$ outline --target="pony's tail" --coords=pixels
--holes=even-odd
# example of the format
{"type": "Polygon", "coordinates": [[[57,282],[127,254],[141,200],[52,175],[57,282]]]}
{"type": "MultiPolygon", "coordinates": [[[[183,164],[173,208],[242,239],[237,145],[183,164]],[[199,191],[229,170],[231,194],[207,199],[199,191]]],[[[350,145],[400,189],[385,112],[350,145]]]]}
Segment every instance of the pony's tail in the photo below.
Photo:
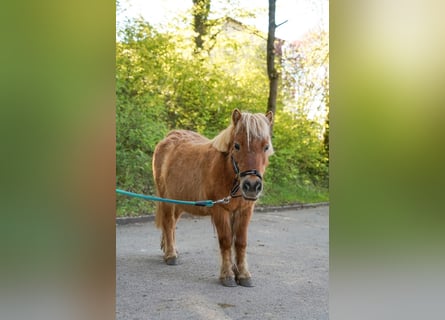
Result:
{"type": "MultiPolygon", "coordinates": [[[[160,166],[156,164],[158,160],[158,154],[160,146],[160,144],[158,144],[155,149],[152,160],[152,170],[153,174],[154,182],[156,186],[156,195],[160,197],[159,184],[159,173],[157,169],[160,166]]],[[[161,228],[162,226],[162,213],[161,206],[159,202],[156,202],[155,211],[155,224],[157,228],[161,228]]]]}

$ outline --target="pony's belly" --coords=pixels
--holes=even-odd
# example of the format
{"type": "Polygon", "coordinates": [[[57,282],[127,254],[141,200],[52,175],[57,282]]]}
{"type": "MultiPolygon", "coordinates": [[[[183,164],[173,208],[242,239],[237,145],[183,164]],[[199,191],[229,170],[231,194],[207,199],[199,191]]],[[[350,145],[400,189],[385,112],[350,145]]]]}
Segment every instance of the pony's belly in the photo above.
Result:
{"type": "Polygon", "coordinates": [[[189,206],[178,206],[182,212],[181,214],[186,213],[195,216],[207,216],[211,215],[211,211],[212,212],[210,208],[203,207],[189,206]]]}

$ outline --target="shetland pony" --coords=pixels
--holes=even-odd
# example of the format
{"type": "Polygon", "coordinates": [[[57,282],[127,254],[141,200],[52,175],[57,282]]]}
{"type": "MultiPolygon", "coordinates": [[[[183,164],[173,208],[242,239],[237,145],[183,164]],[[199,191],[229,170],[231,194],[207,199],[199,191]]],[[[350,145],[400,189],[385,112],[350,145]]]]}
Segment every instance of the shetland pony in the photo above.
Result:
{"type": "Polygon", "coordinates": [[[158,197],[192,201],[225,199],[226,200],[211,207],[188,206],[168,203],[157,203],[155,225],[162,230],[161,243],[165,262],[169,265],[176,265],[178,256],[175,241],[175,226],[183,212],[201,216],[210,216],[217,231],[222,260],[220,272],[220,280],[223,286],[253,286],[246,258],[247,235],[248,227],[254,208],[255,203],[263,189],[263,175],[268,164],[268,158],[273,152],[270,133],[273,120],[273,113],[261,114],[242,113],[236,108],[232,113],[230,125],[211,140],[191,131],[179,130],[172,131],[156,146],[153,158],[153,172],[158,197]],[[234,249],[234,264],[232,258],[232,245],[234,249]]]}

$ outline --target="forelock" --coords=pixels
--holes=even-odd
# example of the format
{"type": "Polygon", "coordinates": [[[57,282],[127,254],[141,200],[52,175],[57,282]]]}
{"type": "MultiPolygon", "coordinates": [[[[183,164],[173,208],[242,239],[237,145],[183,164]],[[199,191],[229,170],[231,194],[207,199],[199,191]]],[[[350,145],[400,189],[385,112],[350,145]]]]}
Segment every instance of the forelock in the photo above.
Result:
{"type": "Polygon", "coordinates": [[[236,129],[236,133],[239,133],[239,131],[243,130],[247,133],[247,138],[248,148],[250,148],[250,142],[254,139],[259,139],[270,138],[270,125],[268,119],[264,115],[259,113],[255,114],[247,113],[242,113],[242,116],[237,125],[236,129]]]}

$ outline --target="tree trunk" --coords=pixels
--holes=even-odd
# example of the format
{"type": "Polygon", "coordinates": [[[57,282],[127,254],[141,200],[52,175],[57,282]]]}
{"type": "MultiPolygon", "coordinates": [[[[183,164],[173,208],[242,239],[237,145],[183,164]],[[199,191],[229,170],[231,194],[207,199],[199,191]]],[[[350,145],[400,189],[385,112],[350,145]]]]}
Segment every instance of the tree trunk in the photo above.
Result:
{"type": "Polygon", "coordinates": [[[275,67],[275,28],[276,30],[275,16],[276,0],[269,0],[269,23],[267,45],[267,69],[269,81],[269,96],[268,100],[267,111],[272,111],[275,115],[276,111],[276,104],[278,88],[278,81],[279,75],[275,67]]]}
{"type": "Polygon", "coordinates": [[[208,28],[208,17],[210,10],[210,4],[211,0],[193,0],[193,24],[194,30],[197,34],[195,37],[195,52],[202,50],[204,45],[204,41],[203,37],[207,34],[208,28]]]}

